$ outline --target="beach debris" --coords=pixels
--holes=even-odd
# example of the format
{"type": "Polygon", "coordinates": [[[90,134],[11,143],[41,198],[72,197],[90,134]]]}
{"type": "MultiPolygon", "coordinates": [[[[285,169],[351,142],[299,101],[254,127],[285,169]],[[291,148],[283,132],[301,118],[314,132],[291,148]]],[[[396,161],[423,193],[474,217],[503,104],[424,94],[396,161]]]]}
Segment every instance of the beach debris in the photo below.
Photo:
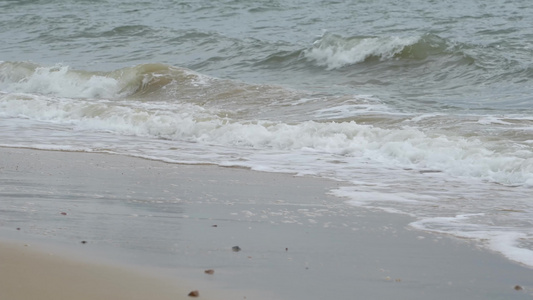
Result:
{"type": "Polygon", "coordinates": [[[66,212],[62,212],[59,214],[63,215],[67,215],[67,213],[66,212]]]}
{"type": "Polygon", "coordinates": [[[285,251],[288,251],[288,248],[285,248],[285,251]]]}
{"type": "Polygon", "coordinates": [[[241,249],[239,246],[233,246],[232,249],[234,252],[238,252],[242,250],[241,249]]]}
{"type": "Polygon", "coordinates": [[[212,275],[213,273],[214,275],[214,270],[212,269],[208,269],[204,271],[204,273],[212,275]]]}
{"type": "Polygon", "coordinates": [[[17,230],[21,230],[21,228],[19,227],[17,228],[15,229],[17,230]]]}
{"type": "Polygon", "coordinates": [[[214,224],[216,225],[212,225],[212,227],[218,227],[218,225],[214,224]]]}
{"type": "Polygon", "coordinates": [[[86,244],[88,242],[84,240],[80,242],[83,244],[86,244]]]}
{"type": "Polygon", "coordinates": [[[192,291],[187,295],[190,297],[199,297],[199,292],[198,290],[194,290],[192,291]]]}
{"type": "Polygon", "coordinates": [[[519,285],[517,285],[513,288],[517,291],[520,291],[524,289],[519,285]]]}
{"type": "Polygon", "coordinates": [[[397,278],[393,280],[390,276],[386,276],[384,279],[387,281],[391,281],[391,282],[393,281],[398,283],[402,281],[402,280],[401,278],[397,278]]]}

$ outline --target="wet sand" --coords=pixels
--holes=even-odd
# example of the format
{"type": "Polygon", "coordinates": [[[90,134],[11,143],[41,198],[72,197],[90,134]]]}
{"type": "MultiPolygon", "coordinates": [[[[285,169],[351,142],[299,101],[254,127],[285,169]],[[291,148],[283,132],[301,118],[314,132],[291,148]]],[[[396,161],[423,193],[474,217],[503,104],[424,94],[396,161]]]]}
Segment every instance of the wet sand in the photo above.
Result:
{"type": "MultiPolygon", "coordinates": [[[[34,287],[45,294],[63,290],[91,296],[90,291],[103,291],[107,280],[94,280],[86,278],[114,278],[122,283],[113,285],[118,294],[140,289],[151,295],[147,298],[139,291],[140,299],[166,299],[167,295],[187,298],[188,289],[198,289],[205,299],[330,299],[531,299],[533,294],[533,270],[508,261],[500,255],[482,250],[474,243],[445,236],[434,235],[410,229],[407,225],[414,220],[409,217],[351,207],[341,199],[329,196],[328,191],[342,183],[313,178],[296,177],[286,174],[262,173],[242,169],[200,165],[180,165],[107,154],[42,151],[23,149],[0,148],[0,198],[0,240],[9,241],[10,245],[0,247],[3,277],[0,291],[11,291],[10,299],[41,299],[16,293],[28,292],[34,287]],[[76,267],[78,263],[92,265],[95,271],[84,275],[79,272],[93,268],[76,267]],[[136,272],[128,272],[116,266],[134,267],[136,272]],[[28,243],[32,251],[17,252],[28,243]],[[17,274],[19,279],[8,281],[10,273],[17,274]],[[207,269],[214,269],[214,274],[203,273],[207,269]],[[241,251],[232,251],[236,245],[241,251]]],[[[113,298],[122,300],[127,294],[113,298]]]]}

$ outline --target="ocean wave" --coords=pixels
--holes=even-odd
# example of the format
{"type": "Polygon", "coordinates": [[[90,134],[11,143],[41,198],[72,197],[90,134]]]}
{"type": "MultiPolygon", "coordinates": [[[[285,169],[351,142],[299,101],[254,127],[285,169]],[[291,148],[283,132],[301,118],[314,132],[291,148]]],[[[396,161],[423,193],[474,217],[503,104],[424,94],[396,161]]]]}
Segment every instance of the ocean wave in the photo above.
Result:
{"type": "Polygon", "coordinates": [[[0,66],[0,88],[5,92],[30,93],[44,95],[51,95],[59,97],[103,99],[120,98],[131,96],[138,96],[151,94],[164,88],[171,83],[179,83],[183,85],[196,86],[204,84],[208,77],[184,68],[174,67],[162,64],[144,64],[108,72],[93,72],[73,69],[66,65],[43,66],[26,62],[2,62],[0,66]]]}
{"type": "MultiPolygon", "coordinates": [[[[359,105],[376,106],[374,102],[361,102],[355,97],[349,101],[344,98],[326,97],[320,100],[305,100],[307,94],[269,85],[251,85],[235,81],[218,79],[197,73],[187,69],[160,64],[144,64],[107,72],[94,72],[74,70],[66,66],[45,67],[29,63],[4,62],[0,64],[0,117],[19,118],[63,124],[74,124],[78,130],[111,132],[118,135],[133,135],[152,138],[271,151],[298,151],[308,149],[327,155],[345,157],[363,157],[372,161],[404,168],[438,170],[456,176],[474,177],[509,185],[533,185],[533,164],[531,148],[523,143],[519,145],[510,140],[491,142],[491,138],[480,134],[459,135],[447,132],[440,126],[420,121],[399,126],[386,124],[395,118],[383,115],[384,121],[371,116],[366,123],[355,116],[367,110],[359,105]],[[508,147],[507,142],[517,146],[508,147]]],[[[480,118],[479,125],[483,126],[487,122],[480,118]]]]}
{"type": "MultiPolygon", "coordinates": [[[[106,100],[119,101],[124,99],[145,102],[165,101],[171,103],[192,104],[202,107],[211,108],[219,110],[221,115],[234,117],[238,115],[242,118],[255,116],[274,117],[279,114],[278,107],[299,106],[295,102],[305,99],[314,99],[311,93],[295,91],[278,86],[261,84],[248,84],[238,81],[217,78],[195,72],[189,69],[161,64],[141,64],[136,66],[118,69],[108,72],[96,72],[76,70],[64,65],[44,66],[23,62],[5,62],[0,64],[0,91],[7,93],[18,93],[34,95],[41,95],[56,98],[106,100]]],[[[292,115],[291,110],[286,111],[292,115]]]]}
{"type": "Polygon", "coordinates": [[[344,37],[340,35],[330,33],[326,33],[314,42],[313,46],[301,52],[302,57],[330,70],[352,65],[371,60],[385,61],[395,59],[410,59],[421,60],[426,58],[431,55],[441,54],[446,52],[449,46],[447,41],[435,35],[429,34],[419,36],[397,37],[392,36],[384,37],[344,37]]]}

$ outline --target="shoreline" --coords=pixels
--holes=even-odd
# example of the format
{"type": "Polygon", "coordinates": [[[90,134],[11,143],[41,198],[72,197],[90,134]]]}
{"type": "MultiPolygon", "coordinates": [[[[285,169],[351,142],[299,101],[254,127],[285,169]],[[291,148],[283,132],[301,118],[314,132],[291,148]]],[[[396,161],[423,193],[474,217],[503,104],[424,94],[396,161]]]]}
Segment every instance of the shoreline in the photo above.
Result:
{"type": "MultiPolygon", "coordinates": [[[[472,298],[489,299],[530,299],[533,295],[533,270],[513,263],[499,255],[479,249],[473,244],[450,237],[422,232],[406,228],[413,218],[353,207],[326,193],[340,183],[317,178],[297,177],[288,174],[262,173],[240,168],[225,168],[209,165],[180,165],[118,155],[97,153],[46,151],[16,148],[0,148],[0,175],[4,184],[0,194],[3,199],[0,227],[0,248],[8,241],[35,244],[38,252],[49,244],[65,253],[105,263],[136,266],[140,270],[160,270],[164,278],[193,282],[212,292],[229,293],[250,299],[314,299],[360,297],[383,299],[391,298],[428,299],[472,298]],[[214,269],[214,277],[203,274],[205,269],[214,269]],[[232,251],[238,245],[241,251],[232,251]]],[[[126,285],[136,286],[135,280],[124,278],[126,285]]],[[[32,267],[28,267],[27,272],[21,276],[30,276],[32,267]]],[[[76,274],[70,269],[67,274],[76,274]]]]}

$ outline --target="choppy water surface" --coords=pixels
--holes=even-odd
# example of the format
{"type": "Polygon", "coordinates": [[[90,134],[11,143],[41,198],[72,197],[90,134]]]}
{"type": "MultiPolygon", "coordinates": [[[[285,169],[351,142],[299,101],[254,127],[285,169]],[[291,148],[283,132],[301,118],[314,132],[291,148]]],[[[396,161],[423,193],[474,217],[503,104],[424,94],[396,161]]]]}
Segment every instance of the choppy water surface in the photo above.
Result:
{"type": "Polygon", "coordinates": [[[533,4],[527,1],[429,1],[345,1],[167,1],[139,2],[111,1],[1,1],[0,38],[5,42],[0,45],[0,143],[5,146],[113,152],[174,162],[245,166],[256,170],[305,174],[346,181],[354,184],[332,192],[354,205],[371,206],[415,216],[418,221],[412,224],[416,228],[483,240],[490,247],[517,261],[533,266],[533,69],[531,61],[533,54],[533,4]]]}

